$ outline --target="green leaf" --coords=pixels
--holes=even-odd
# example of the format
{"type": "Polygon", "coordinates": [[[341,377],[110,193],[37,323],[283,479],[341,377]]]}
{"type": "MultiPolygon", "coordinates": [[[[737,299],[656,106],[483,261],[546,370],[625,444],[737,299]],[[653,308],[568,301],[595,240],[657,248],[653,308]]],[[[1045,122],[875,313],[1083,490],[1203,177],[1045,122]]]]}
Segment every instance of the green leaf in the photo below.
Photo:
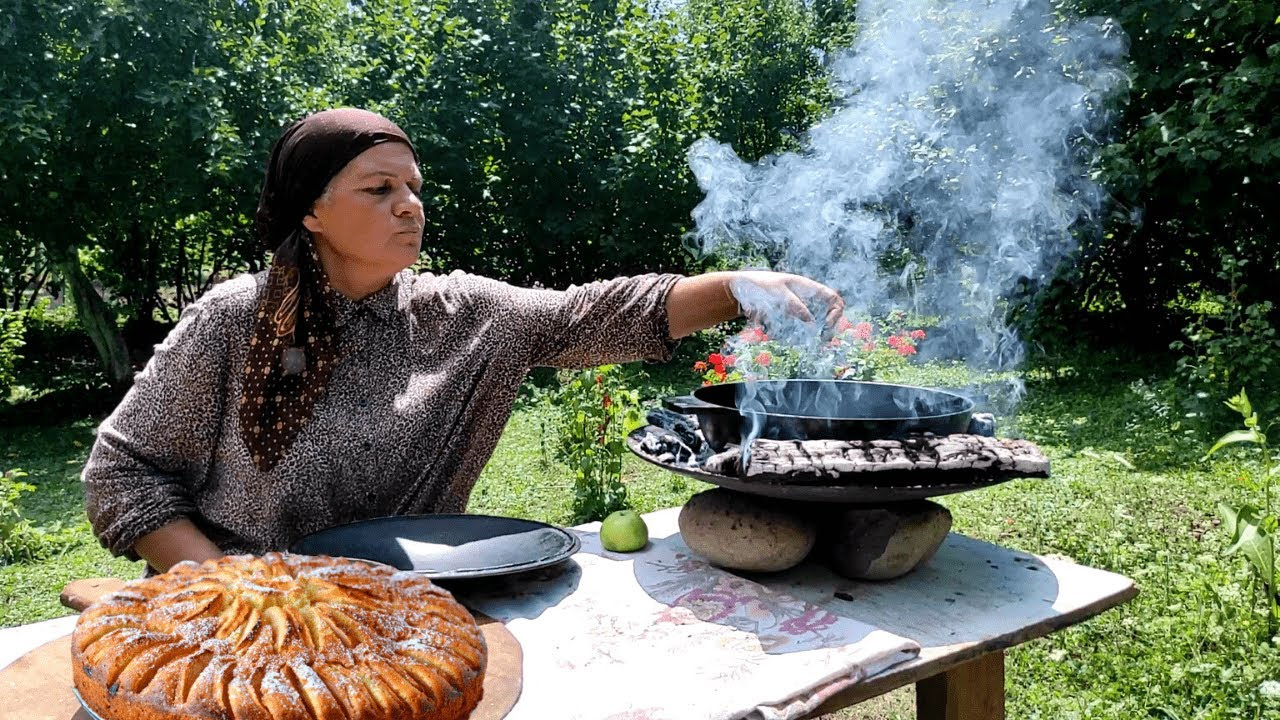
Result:
{"type": "MultiPolygon", "coordinates": [[[[1223,522],[1223,530],[1234,540],[1238,525],[1238,521],[1241,508],[1237,508],[1220,502],[1217,506],[1218,513],[1223,522]]],[[[1252,510],[1252,506],[1244,506],[1243,510],[1252,510]]]]}
{"type": "Polygon", "coordinates": [[[1256,508],[1248,505],[1237,508],[1223,504],[1218,504],[1218,511],[1223,520],[1223,525],[1231,537],[1231,545],[1224,551],[1229,555],[1242,554],[1251,564],[1268,587],[1273,587],[1275,578],[1275,567],[1271,539],[1263,528],[1269,518],[1256,508]]]}
{"type": "Polygon", "coordinates": [[[1233,431],[1221,437],[1202,458],[1202,461],[1207,459],[1222,448],[1233,444],[1244,443],[1251,443],[1261,445],[1265,444],[1265,438],[1258,430],[1250,429],[1233,431]]]}
{"type": "Polygon", "coordinates": [[[1253,413],[1252,407],[1244,388],[1242,388],[1238,395],[1234,396],[1223,403],[1228,407],[1240,413],[1247,420],[1253,413]]]}

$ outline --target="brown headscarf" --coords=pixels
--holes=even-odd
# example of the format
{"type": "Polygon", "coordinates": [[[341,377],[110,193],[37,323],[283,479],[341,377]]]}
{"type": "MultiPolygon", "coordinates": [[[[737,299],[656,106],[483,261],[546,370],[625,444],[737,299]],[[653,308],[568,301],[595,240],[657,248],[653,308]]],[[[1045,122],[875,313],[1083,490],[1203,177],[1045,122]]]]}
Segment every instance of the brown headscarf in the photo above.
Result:
{"type": "Polygon", "coordinates": [[[256,215],[257,234],[274,255],[250,340],[239,406],[241,433],[256,466],[264,472],[271,471],[288,451],[324,393],[337,359],[338,333],[334,323],[333,296],[310,235],[302,223],[332,178],[350,161],[373,146],[387,142],[402,142],[413,151],[412,143],[397,125],[377,114],[353,108],[340,108],[312,114],[290,126],[276,143],[271,154],[256,215]]]}

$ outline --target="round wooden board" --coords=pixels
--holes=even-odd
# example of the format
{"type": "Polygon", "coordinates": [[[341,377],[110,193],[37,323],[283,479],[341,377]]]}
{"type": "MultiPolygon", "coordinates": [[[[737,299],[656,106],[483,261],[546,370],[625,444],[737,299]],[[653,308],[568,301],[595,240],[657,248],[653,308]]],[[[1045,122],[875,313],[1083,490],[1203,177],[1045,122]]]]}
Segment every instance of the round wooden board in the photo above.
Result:
{"type": "MultiPolygon", "coordinates": [[[[36,648],[0,671],[0,720],[93,720],[83,709],[72,692],[70,635],[66,635],[36,648]]],[[[471,720],[502,720],[514,706],[522,690],[522,650],[516,638],[498,621],[473,611],[488,646],[488,663],[484,680],[484,697],[471,716],[471,720]]]]}

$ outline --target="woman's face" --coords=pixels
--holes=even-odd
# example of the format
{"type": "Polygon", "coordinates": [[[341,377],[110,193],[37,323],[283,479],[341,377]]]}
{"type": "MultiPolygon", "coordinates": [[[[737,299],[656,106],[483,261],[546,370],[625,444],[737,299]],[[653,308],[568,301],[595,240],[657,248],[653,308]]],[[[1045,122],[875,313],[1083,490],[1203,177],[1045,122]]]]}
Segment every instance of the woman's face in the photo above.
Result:
{"type": "Polygon", "coordinates": [[[420,252],[424,222],[423,206],[419,197],[423,181],[410,148],[399,142],[385,142],[361,153],[334,176],[303,222],[312,235],[332,281],[357,280],[360,286],[375,278],[390,278],[415,262],[420,252]]]}

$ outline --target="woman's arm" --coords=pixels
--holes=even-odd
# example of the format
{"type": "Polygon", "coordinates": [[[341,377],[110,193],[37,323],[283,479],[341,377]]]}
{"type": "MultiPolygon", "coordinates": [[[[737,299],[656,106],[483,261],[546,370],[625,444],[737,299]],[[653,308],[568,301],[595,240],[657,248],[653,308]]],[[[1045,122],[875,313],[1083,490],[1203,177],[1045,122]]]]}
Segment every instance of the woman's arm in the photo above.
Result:
{"type": "Polygon", "coordinates": [[[829,327],[838,321],[844,311],[844,301],[834,290],[802,276],[768,271],[737,271],[733,272],[715,272],[682,279],[674,285],[667,300],[668,323],[671,337],[677,339],[745,314],[752,318],[788,316],[806,323],[815,322],[809,306],[814,303],[825,306],[824,324],[829,327]]]}
{"type": "Polygon", "coordinates": [[[528,366],[576,368],[641,359],[663,361],[669,358],[677,339],[744,314],[755,319],[773,321],[791,317],[809,325],[815,322],[810,308],[824,307],[825,323],[832,327],[842,316],[844,304],[838,293],[822,284],[797,275],[764,271],[714,272],[690,278],[670,274],[623,277],[571,287],[564,291],[518,288],[501,282],[464,274],[448,278],[464,294],[474,296],[473,307],[503,308],[501,320],[512,336],[527,338],[528,366]]]}
{"type": "Polygon", "coordinates": [[[187,560],[199,562],[224,556],[221,550],[210,540],[187,518],[180,518],[139,538],[132,549],[157,571],[163,573],[179,562],[187,560]]]}
{"type": "Polygon", "coordinates": [[[232,317],[222,309],[228,307],[227,290],[220,285],[199,301],[187,306],[178,324],[161,343],[116,410],[101,425],[82,475],[87,515],[100,542],[115,554],[135,559],[144,558],[160,571],[181,559],[203,559],[210,548],[205,544],[183,540],[196,528],[189,519],[200,516],[196,488],[209,474],[222,419],[228,360],[227,329],[232,317]],[[190,527],[187,533],[172,534],[165,529],[184,521],[190,527]],[[191,557],[167,555],[190,547],[198,551],[191,557]],[[155,534],[147,548],[135,546],[155,534]]]}

